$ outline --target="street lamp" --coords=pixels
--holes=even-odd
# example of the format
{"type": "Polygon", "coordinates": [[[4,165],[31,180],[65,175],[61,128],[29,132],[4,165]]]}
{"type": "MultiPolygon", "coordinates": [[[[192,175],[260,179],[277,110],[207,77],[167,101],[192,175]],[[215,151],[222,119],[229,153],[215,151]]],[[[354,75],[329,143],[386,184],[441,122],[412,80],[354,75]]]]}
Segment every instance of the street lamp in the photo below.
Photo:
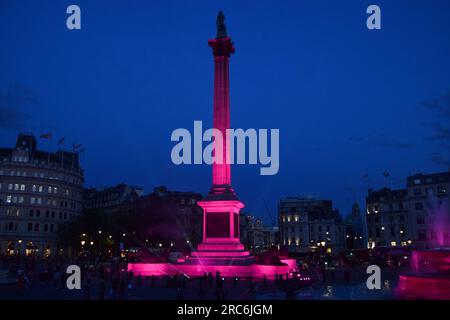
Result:
{"type": "Polygon", "coordinates": [[[98,234],[102,234],[102,231],[100,230],[99,229],[98,234]]]}
{"type": "Polygon", "coordinates": [[[81,246],[84,246],[86,242],[83,240],[81,242],[81,246]]]}

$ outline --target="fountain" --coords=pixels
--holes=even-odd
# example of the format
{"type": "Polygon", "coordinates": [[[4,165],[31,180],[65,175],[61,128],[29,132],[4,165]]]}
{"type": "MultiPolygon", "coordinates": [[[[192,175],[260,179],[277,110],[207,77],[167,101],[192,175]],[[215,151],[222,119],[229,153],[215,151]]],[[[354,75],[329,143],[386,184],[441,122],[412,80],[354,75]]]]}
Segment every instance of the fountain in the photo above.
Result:
{"type": "Polygon", "coordinates": [[[399,297],[405,299],[422,299],[445,300],[450,300],[450,241],[449,237],[450,229],[450,214],[448,201],[440,200],[431,193],[429,193],[429,201],[428,216],[433,220],[428,225],[428,234],[431,235],[429,243],[434,249],[422,250],[417,250],[413,252],[412,257],[411,272],[400,275],[398,290],[399,297]]]}

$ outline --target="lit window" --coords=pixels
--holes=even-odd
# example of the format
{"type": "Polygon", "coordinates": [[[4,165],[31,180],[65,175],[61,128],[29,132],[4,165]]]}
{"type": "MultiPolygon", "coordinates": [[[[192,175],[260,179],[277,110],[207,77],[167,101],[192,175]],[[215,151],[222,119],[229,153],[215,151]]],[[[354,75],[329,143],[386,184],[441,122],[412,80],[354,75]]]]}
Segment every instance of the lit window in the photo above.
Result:
{"type": "Polygon", "coordinates": [[[17,191],[19,190],[19,184],[15,184],[14,186],[14,190],[17,191]]]}
{"type": "Polygon", "coordinates": [[[25,184],[21,184],[20,189],[21,191],[25,191],[25,184]]]}
{"type": "Polygon", "coordinates": [[[6,202],[7,203],[11,203],[12,201],[12,196],[11,195],[7,195],[6,202]]]}
{"type": "Polygon", "coordinates": [[[32,186],[32,191],[35,192],[37,191],[37,186],[35,185],[32,186]]]}
{"type": "Polygon", "coordinates": [[[13,184],[9,184],[8,186],[8,190],[12,190],[13,188],[13,184]]]}

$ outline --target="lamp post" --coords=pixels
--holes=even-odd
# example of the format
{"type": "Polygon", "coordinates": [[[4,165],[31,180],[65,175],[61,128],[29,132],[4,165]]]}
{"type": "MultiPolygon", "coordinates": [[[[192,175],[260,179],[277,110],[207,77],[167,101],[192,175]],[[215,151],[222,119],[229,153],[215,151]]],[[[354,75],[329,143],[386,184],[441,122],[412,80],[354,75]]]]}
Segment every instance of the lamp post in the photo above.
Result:
{"type": "Polygon", "coordinates": [[[19,247],[18,254],[20,257],[22,244],[22,239],[19,239],[18,241],[19,247]]]}

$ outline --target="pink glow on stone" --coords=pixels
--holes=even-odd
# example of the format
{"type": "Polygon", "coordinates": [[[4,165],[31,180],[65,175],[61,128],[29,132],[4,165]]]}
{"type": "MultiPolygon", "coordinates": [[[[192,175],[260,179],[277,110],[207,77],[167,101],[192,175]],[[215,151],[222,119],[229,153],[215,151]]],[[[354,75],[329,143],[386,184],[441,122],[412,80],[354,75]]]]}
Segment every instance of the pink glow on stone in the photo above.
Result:
{"type": "Polygon", "coordinates": [[[202,276],[205,272],[207,273],[211,272],[214,276],[218,270],[223,277],[234,277],[232,276],[245,277],[250,276],[260,278],[264,276],[269,277],[275,277],[275,274],[282,274],[284,275],[290,271],[290,267],[286,265],[284,266],[263,265],[235,266],[200,265],[181,265],[165,263],[130,263],[128,266],[128,271],[133,271],[134,275],[149,276],[158,276],[173,275],[177,273],[185,274],[191,277],[202,276]]]}

